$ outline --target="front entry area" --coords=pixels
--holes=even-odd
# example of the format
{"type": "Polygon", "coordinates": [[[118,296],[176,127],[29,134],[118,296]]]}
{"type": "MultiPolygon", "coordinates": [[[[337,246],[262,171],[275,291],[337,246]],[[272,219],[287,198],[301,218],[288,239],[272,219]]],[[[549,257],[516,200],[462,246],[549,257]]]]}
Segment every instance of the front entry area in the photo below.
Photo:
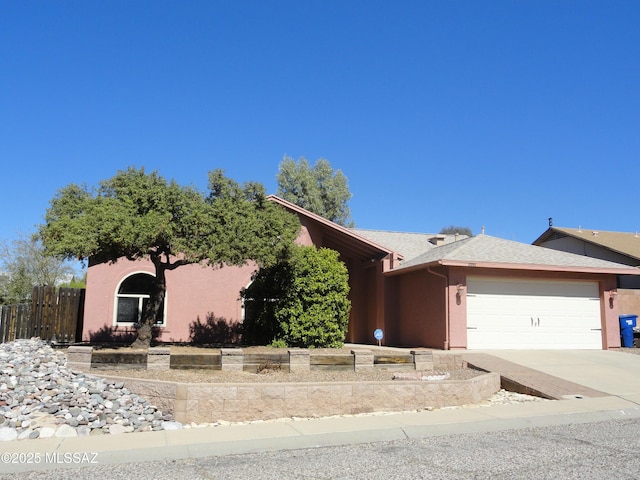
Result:
{"type": "Polygon", "coordinates": [[[487,277],[467,277],[467,349],[603,349],[600,296],[598,282],[590,282],[526,279],[507,279],[487,277]]]}

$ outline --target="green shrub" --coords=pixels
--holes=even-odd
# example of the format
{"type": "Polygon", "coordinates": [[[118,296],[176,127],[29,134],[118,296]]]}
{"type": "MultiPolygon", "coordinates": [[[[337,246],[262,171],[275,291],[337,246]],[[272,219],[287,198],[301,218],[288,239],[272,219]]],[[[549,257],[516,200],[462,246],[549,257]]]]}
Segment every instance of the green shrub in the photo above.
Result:
{"type": "Polygon", "coordinates": [[[252,305],[245,310],[251,313],[245,319],[243,339],[246,343],[263,343],[275,346],[288,346],[305,348],[324,347],[338,348],[343,346],[348,324],[350,310],[348,272],[344,263],[340,261],[338,252],[330,249],[305,246],[295,246],[287,258],[278,265],[268,269],[262,269],[257,275],[252,285],[244,291],[245,305],[252,305]]]}
{"type": "Polygon", "coordinates": [[[284,341],[286,340],[280,339],[276,340],[274,339],[269,345],[269,347],[276,348],[287,348],[287,343],[284,341]]]}
{"type": "Polygon", "coordinates": [[[291,276],[287,294],[279,303],[274,314],[282,333],[282,337],[288,345],[306,348],[311,347],[342,347],[347,329],[350,309],[348,275],[347,267],[339,260],[337,252],[326,248],[317,249],[313,247],[299,247],[293,250],[290,260],[291,276]]]}

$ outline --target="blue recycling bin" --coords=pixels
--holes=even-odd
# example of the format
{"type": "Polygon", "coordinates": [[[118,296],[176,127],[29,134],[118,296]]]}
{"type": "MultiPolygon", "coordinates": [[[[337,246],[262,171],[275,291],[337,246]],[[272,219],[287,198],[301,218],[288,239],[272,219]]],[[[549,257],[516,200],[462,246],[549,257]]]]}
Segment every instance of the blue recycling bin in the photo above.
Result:
{"type": "Polygon", "coordinates": [[[633,328],[636,327],[638,315],[633,315],[625,314],[623,315],[619,315],[621,338],[622,342],[622,346],[628,348],[633,347],[634,336],[633,333],[633,328]]]}

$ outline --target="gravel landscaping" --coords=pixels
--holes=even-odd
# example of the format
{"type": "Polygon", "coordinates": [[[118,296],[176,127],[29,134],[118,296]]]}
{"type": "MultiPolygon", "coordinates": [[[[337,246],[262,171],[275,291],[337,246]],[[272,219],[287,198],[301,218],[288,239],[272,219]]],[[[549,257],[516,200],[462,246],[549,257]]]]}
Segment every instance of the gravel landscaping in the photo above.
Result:
{"type": "Polygon", "coordinates": [[[175,427],[172,415],[160,411],[144,399],[125,388],[123,382],[114,382],[95,376],[73,371],[66,367],[66,356],[63,351],[55,350],[39,339],[29,339],[0,344],[0,441],[54,437],[68,437],[135,432],[169,429],[175,427]]]}
{"type": "MultiPolygon", "coordinates": [[[[172,415],[161,411],[145,399],[126,389],[123,382],[104,377],[128,377],[186,383],[306,382],[391,381],[394,373],[393,369],[373,368],[359,372],[349,371],[315,370],[303,373],[289,373],[276,368],[259,373],[212,370],[103,370],[91,375],[67,369],[65,352],[54,349],[39,339],[29,339],[0,344],[0,441],[55,437],[66,437],[137,432],[184,428],[172,419],[172,415]]],[[[486,405],[545,400],[502,390],[481,405],[486,405]]],[[[446,372],[451,380],[465,380],[484,373],[470,369],[460,369],[446,372]]]]}

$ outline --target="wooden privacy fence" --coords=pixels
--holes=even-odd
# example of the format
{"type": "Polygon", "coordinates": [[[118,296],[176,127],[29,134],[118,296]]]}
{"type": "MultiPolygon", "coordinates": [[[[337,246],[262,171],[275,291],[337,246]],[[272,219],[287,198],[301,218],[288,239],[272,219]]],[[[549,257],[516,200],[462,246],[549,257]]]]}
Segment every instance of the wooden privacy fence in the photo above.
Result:
{"type": "Polygon", "coordinates": [[[9,305],[0,306],[0,343],[8,342],[22,338],[38,337],[46,341],[53,341],[57,343],[72,343],[81,340],[82,325],[84,306],[84,289],[45,287],[34,287],[32,295],[32,302],[27,304],[9,305]]]}

